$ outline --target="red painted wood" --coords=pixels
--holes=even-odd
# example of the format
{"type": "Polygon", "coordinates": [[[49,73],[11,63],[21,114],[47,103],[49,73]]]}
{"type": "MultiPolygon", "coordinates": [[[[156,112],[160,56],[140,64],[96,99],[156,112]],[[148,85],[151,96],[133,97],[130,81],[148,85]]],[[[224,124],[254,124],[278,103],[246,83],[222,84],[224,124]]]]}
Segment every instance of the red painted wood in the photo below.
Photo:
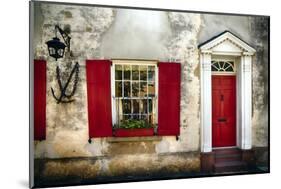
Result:
{"type": "Polygon", "coordinates": [[[212,76],[212,141],[213,147],[217,147],[236,146],[236,76],[212,76]],[[227,120],[224,122],[220,122],[219,119],[224,118],[227,120]]]}
{"type": "Polygon", "coordinates": [[[34,60],[34,140],[42,140],[46,139],[46,61],[42,60],[34,60]]]}
{"type": "Polygon", "coordinates": [[[152,128],[140,128],[138,129],[116,129],[114,133],[114,136],[119,137],[131,137],[148,136],[153,136],[154,134],[154,129],[152,128]]]}
{"type": "Polygon", "coordinates": [[[180,63],[167,63],[161,62],[158,64],[159,68],[159,82],[158,97],[159,95],[158,102],[158,132],[157,130],[158,135],[179,135],[180,131],[180,83],[181,71],[181,67],[180,63]]]}
{"type": "Polygon", "coordinates": [[[86,63],[87,86],[88,104],[88,111],[89,133],[89,138],[96,137],[105,137],[112,136],[112,125],[111,102],[111,90],[110,73],[111,61],[107,60],[87,60],[86,63]]]}

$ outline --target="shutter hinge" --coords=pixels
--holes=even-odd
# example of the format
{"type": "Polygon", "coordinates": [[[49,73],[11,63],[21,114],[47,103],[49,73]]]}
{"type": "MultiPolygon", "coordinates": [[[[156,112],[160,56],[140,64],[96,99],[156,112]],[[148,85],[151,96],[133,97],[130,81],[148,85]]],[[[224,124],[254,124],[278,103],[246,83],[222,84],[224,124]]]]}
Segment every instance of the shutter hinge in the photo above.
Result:
{"type": "Polygon", "coordinates": [[[92,139],[90,137],[88,140],[89,145],[90,144],[92,143],[92,139]]]}

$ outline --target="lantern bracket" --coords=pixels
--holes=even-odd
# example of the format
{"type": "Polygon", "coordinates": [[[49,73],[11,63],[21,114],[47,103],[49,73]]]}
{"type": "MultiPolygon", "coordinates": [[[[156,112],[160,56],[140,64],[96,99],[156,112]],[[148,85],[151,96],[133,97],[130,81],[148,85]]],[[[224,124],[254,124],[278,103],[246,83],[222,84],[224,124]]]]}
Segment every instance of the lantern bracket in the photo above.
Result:
{"type": "Polygon", "coordinates": [[[57,30],[59,32],[63,39],[67,47],[68,51],[70,51],[70,43],[71,37],[63,30],[57,25],[55,25],[56,35],[57,37],[57,30]]]}

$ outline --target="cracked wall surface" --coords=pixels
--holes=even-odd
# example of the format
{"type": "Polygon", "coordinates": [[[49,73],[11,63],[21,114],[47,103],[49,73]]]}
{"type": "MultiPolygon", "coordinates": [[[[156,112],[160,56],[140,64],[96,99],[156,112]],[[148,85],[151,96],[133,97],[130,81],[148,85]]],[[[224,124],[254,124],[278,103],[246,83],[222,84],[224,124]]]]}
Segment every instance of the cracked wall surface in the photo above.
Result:
{"type": "MultiPolygon", "coordinates": [[[[158,155],[170,153],[200,151],[200,78],[198,45],[225,30],[230,30],[257,49],[257,54],[254,59],[253,66],[253,146],[267,146],[267,125],[268,119],[267,114],[268,76],[266,70],[268,69],[267,22],[260,17],[255,18],[244,16],[232,16],[144,10],[136,10],[67,5],[60,5],[37,3],[35,9],[34,59],[45,59],[47,64],[47,138],[43,141],[35,141],[35,158],[95,157],[112,156],[116,155],[116,162],[124,161],[125,155],[130,155],[130,162],[138,162],[143,157],[138,154],[146,154],[152,160],[158,155]],[[180,132],[179,141],[174,137],[162,137],[158,140],[119,142],[111,142],[105,138],[95,138],[92,143],[88,143],[88,122],[85,59],[113,59],[141,59],[181,62],[181,71],[180,132]],[[74,102],[67,104],[57,104],[51,93],[51,86],[55,89],[56,96],[58,94],[58,86],[56,78],[56,65],[60,66],[62,73],[63,80],[65,80],[76,61],[80,64],[79,82],[74,102]],[[55,60],[48,56],[46,42],[54,37],[54,24],[70,31],[71,38],[71,48],[74,58],[67,58],[55,60]]],[[[198,163],[199,153],[193,157],[196,167],[200,167],[198,163]]],[[[108,166],[99,166],[92,169],[109,170],[108,166]]],[[[181,162],[183,157],[174,157],[173,162],[181,162]]],[[[56,164],[49,164],[50,168],[56,164]]],[[[101,165],[107,165],[104,161],[101,165]]],[[[168,161],[164,161],[168,166],[168,161]]]]}

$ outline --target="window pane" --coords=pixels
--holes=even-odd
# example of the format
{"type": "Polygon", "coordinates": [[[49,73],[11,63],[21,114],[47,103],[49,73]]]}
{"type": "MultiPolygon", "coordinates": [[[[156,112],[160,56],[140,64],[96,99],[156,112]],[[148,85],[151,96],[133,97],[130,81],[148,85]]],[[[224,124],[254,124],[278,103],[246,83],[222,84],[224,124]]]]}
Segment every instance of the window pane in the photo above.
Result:
{"type": "Polygon", "coordinates": [[[234,71],[232,67],[230,65],[225,71],[233,72],[234,71]]]}
{"type": "Polygon", "coordinates": [[[132,82],[132,97],[139,97],[139,84],[141,83],[137,82],[132,82]]]}
{"type": "Polygon", "coordinates": [[[218,62],[215,62],[215,64],[214,62],[212,67],[214,68],[213,71],[219,71],[220,66],[218,62]]]}
{"type": "Polygon", "coordinates": [[[120,81],[116,81],[115,84],[115,96],[118,97],[122,97],[122,82],[120,81]]]}
{"type": "Polygon", "coordinates": [[[127,99],[124,99],[123,98],[122,103],[123,114],[130,114],[131,112],[131,100],[127,99]]]}
{"type": "Polygon", "coordinates": [[[153,103],[152,99],[148,99],[148,109],[149,113],[152,113],[153,109],[153,103]]]}
{"type": "Polygon", "coordinates": [[[139,80],[139,66],[137,65],[133,65],[132,68],[132,80],[139,80]]]}
{"type": "Polygon", "coordinates": [[[140,80],[142,80],[146,81],[147,79],[147,66],[139,66],[140,72],[140,80]]]}
{"type": "Polygon", "coordinates": [[[149,124],[153,124],[153,119],[152,114],[148,114],[148,122],[149,124]]]}
{"type": "Polygon", "coordinates": [[[147,114],[141,114],[140,118],[141,117],[140,119],[145,121],[147,123],[148,122],[148,118],[147,114]]]}
{"type": "Polygon", "coordinates": [[[123,121],[126,120],[131,119],[131,115],[123,115],[123,121]]]}
{"type": "Polygon", "coordinates": [[[148,96],[150,97],[154,97],[155,95],[155,83],[153,82],[154,83],[150,82],[148,84],[148,96]]]}
{"type": "Polygon", "coordinates": [[[224,62],[223,67],[225,70],[229,65],[229,63],[228,62],[224,62]]]}
{"type": "Polygon", "coordinates": [[[122,80],[122,65],[115,65],[115,79],[118,80],[122,80]]]}
{"type": "Polygon", "coordinates": [[[133,100],[133,113],[135,114],[139,114],[139,100],[133,100]]]}
{"type": "Polygon", "coordinates": [[[140,97],[147,97],[147,82],[140,82],[140,97]]]}
{"type": "Polygon", "coordinates": [[[142,114],[147,113],[147,99],[143,99],[142,101],[141,99],[140,110],[140,111],[142,114]]]}
{"type": "Polygon", "coordinates": [[[131,88],[130,83],[132,82],[128,81],[125,81],[124,84],[124,97],[131,97],[131,88]]]}
{"type": "Polygon", "coordinates": [[[58,52],[58,53],[61,57],[62,55],[63,57],[64,51],[63,49],[59,49],[58,52]]]}
{"type": "Polygon", "coordinates": [[[137,120],[139,120],[139,114],[134,114],[133,116],[132,114],[132,119],[137,120]]]}
{"type": "Polygon", "coordinates": [[[220,68],[224,68],[223,67],[225,63],[226,62],[221,61],[219,62],[220,68]]]}
{"type": "Polygon", "coordinates": [[[124,65],[124,80],[131,80],[130,73],[131,75],[131,66],[129,65],[124,65]]]}
{"type": "Polygon", "coordinates": [[[151,81],[155,81],[155,67],[153,66],[148,66],[148,80],[151,81]]]}
{"type": "Polygon", "coordinates": [[[121,123],[120,122],[121,119],[122,121],[122,100],[120,99],[116,99],[116,112],[117,124],[121,123]]]}

